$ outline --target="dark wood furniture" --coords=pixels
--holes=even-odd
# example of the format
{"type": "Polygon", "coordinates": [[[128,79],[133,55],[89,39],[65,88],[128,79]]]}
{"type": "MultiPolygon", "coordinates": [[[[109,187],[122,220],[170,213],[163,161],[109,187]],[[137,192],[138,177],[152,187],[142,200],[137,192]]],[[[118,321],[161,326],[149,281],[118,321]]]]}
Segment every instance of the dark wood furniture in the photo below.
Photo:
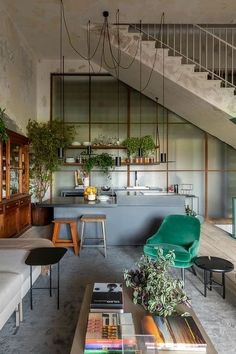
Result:
{"type": "Polygon", "coordinates": [[[9,138],[7,142],[0,142],[0,238],[16,236],[26,230],[26,228],[30,226],[31,222],[31,199],[29,193],[29,143],[28,138],[24,137],[24,136],[9,130],[7,130],[9,138]]]}
{"type": "MultiPolygon", "coordinates": [[[[78,321],[77,325],[70,354],[83,354],[85,336],[86,334],[87,322],[90,305],[92,294],[93,285],[89,284],[86,287],[81,307],[78,321]]],[[[133,316],[135,327],[136,334],[141,334],[141,320],[146,313],[143,308],[139,305],[135,305],[132,301],[132,293],[131,289],[124,288],[124,312],[131,312],[133,316]]],[[[198,326],[207,344],[207,354],[218,354],[203,328],[196,315],[192,309],[185,306],[181,306],[179,310],[183,312],[188,311],[192,315],[198,326]]],[[[163,351],[158,352],[161,354],[173,353],[174,352],[163,351]]],[[[190,354],[190,352],[186,351],[186,354],[190,354]]],[[[176,350],[174,353],[179,353],[176,350]]]]}
{"type": "Polygon", "coordinates": [[[225,273],[228,272],[232,271],[234,269],[234,265],[229,261],[218,257],[204,256],[200,256],[202,257],[197,257],[194,262],[199,268],[203,269],[204,273],[204,295],[206,298],[208,285],[209,285],[209,290],[212,290],[212,287],[222,287],[222,296],[224,300],[225,298],[225,273]],[[222,276],[222,282],[220,283],[214,280],[213,279],[213,272],[220,273],[222,276]]]}

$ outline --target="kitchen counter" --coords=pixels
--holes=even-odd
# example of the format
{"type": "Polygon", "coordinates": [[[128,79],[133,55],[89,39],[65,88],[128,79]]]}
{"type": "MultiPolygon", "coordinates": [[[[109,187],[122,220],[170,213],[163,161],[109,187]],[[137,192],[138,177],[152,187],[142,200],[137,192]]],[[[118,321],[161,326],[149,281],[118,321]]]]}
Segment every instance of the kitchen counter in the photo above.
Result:
{"type": "MultiPolygon", "coordinates": [[[[105,214],[107,218],[106,222],[107,240],[107,245],[143,245],[148,237],[152,235],[157,229],[165,216],[172,214],[185,214],[185,196],[172,193],[155,193],[150,195],[143,191],[123,191],[116,191],[116,197],[110,197],[108,201],[102,202],[98,200],[94,201],[87,201],[82,197],[56,197],[45,201],[39,206],[46,207],[54,207],[54,218],[68,218],[70,217],[79,219],[82,214],[105,214]]],[[[90,235],[96,235],[97,230],[94,224],[86,225],[86,232],[90,235]]],[[[68,233],[65,227],[62,231],[63,235],[68,233]]],[[[78,221],[78,231],[80,235],[80,224],[78,221]]]]}

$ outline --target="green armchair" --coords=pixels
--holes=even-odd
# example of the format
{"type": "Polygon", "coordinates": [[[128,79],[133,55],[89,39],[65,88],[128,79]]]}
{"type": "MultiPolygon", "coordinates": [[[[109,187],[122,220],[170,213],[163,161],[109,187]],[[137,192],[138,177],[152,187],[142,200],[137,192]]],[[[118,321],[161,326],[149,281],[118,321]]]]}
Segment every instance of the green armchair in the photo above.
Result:
{"type": "Polygon", "coordinates": [[[169,250],[173,250],[175,253],[175,268],[181,268],[182,278],[184,283],[184,272],[185,268],[192,267],[194,260],[197,256],[199,248],[200,228],[200,221],[196,217],[184,215],[168,215],[163,221],[160,227],[155,234],[148,238],[144,247],[144,254],[149,256],[152,258],[157,258],[157,253],[156,248],[159,247],[163,249],[166,254],[169,250]]]}

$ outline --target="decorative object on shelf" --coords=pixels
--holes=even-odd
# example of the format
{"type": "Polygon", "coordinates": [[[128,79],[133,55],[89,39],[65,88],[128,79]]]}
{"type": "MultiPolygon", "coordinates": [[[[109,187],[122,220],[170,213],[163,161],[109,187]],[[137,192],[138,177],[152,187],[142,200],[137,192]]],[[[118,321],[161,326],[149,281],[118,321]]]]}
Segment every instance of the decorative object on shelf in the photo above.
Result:
{"type": "Polygon", "coordinates": [[[144,157],[147,157],[150,153],[154,153],[156,146],[152,137],[150,136],[152,135],[147,135],[143,137],[141,137],[140,142],[140,146],[144,157]]]}
{"type": "MultiPolygon", "coordinates": [[[[148,157],[150,153],[154,153],[156,147],[153,139],[151,135],[147,135],[143,137],[130,137],[124,140],[123,142],[124,148],[125,146],[127,150],[127,154],[129,158],[133,155],[136,156],[135,162],[138,163],[140,162],[140,158],[143,160],[143,157],[148,157]]],[[[147,164],[149,161],[148,159],[147,164]]]]}
{"type": "Polygon", "coordinates": [[[27,127],[27,131],[30,142],[30,189],[36,201],[41,203],[51,183],[52,175],[58,168],[61,162],[58,156],[57,151],[59,147],[67,148],[71,144],[74,138],[74,126],[68,126],[64,131],[63,123],[55,120],[50,122],[42,123],[35,120],[29,120],[27,127]]]}
{"type": "Polygon", "coordinates": [[[0,141],[5,142],[8,140],[8,135],[6,131],[6,128],[4,120],[5,109],[2,109],[0,106],[0,141]]]}
{"type": "Polygon", "coordinates": [[[162,248],[157,248],[157,259],[153,260],[147,256],[142,256],[137,265],[137,269],[131,270],[125,270],[124,275],[126,286],[133,288],[133,302],[136,304],[141,304],[144,308],[146,310],[157,315],[167,317],[177,312],[177,305],[184,303],[188,304],[188,298],[184,290],[182,281],[173,278],[168,272],[169,268],[174,265],[175,253],[171,251],[164,255],[162,248]]]}
{"type": "Polygon", "coordinates": [[[117,137],[109,137],[102,134],[101,133],[98,137],[93,140],[92,145],[95,146],[119,146],[119,141],[117,137]]]}

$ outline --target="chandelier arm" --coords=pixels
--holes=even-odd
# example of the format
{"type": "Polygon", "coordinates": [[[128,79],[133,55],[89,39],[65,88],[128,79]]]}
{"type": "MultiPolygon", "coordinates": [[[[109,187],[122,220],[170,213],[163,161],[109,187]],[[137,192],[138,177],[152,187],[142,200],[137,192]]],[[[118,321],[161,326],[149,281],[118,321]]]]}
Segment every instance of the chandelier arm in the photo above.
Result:
{"type": "MultiPolygon", "coordinates": [[[[103,56],[104,62],[109,69],[114,70],[115,70],[116,75],[117,77],[117,71],[116,73],[117,66],[114,62],[114,59],[111,54],[111,57],[114,65],[112,67],[111,65],[107,63],[106,58],[105,47],[105,43],[104,45],[103,50],[103,54],[102,52],[103,56]]],[[[106,20],[106,28],[104,36],[104,40],[106,39],[106,35],[107,37],[108,43],[110,43],[108,33],[108,25],[106,20]]]]}

